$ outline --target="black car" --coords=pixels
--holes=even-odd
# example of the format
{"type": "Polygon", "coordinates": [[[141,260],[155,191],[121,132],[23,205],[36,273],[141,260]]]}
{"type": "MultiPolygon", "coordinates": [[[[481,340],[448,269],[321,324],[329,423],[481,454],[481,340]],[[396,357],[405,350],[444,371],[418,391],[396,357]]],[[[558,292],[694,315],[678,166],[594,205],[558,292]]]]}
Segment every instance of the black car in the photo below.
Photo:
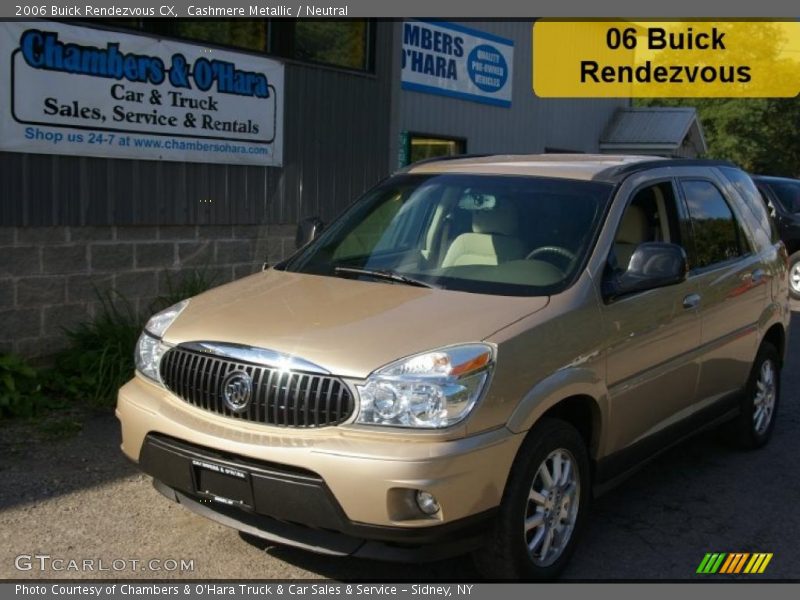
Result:
{"type": "Polygon", "coordinates": [[[753,179],[761,193],[777,226],[780,237],[786,246],[790,256],[790,292],[793,299],[800,299],[800,180],[787,178],[764,176],[752,176],[753,179]]]}

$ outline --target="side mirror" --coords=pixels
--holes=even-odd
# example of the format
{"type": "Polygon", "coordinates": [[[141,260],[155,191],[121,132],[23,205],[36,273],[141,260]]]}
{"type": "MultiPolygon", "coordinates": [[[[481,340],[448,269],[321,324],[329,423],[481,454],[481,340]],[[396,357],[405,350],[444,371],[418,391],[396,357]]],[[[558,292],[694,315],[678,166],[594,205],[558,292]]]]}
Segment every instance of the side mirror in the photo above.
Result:
{"type": "Polygon", "coordinates": [[[682,247],[675,244],[660,242],[646,242],[637,246],[631,258],[627,269],[624,273],[610,277],[605,287],[606,297],[613,298],[632,293],[676,284],[684,281],[688,273],[688,263],[685,251],[682,247]]]}
{"type": "Polygon", "coordinates": [[[297,227],[295,239],[295,245],[298,249],[306,245],[318,237],[324,228],[324,222],[317,217],[309,217],[300,221],[297,227]]]}

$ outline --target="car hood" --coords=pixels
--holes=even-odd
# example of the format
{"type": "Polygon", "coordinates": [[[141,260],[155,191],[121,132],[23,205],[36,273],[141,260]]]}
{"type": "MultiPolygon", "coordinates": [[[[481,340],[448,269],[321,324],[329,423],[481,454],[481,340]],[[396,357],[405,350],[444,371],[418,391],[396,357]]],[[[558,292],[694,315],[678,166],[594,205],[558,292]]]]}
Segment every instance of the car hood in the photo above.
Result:
{"type": "Polygon", "coordinates": [[[506,326],[546,306],[549,298],[496,296],[323,276],[268,270],[206,292],[194,298],[166,332],[164,341],[174,344],[193,341],[227,342],[272,350],[307,360],[337,375],[362,378],[378,368],[397,359],[434,348],[460,343],[480,341],[506,326]]]}

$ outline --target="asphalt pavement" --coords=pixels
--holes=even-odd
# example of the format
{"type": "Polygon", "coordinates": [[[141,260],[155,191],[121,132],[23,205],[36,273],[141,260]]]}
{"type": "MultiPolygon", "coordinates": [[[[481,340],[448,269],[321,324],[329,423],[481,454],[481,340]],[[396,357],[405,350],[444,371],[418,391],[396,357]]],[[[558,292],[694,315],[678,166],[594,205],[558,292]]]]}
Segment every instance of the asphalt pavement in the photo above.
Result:
{"type": "MultiPolygon", "coordinates": [[[[289,548],[265,547],[242,538],[237,532],[197,516],[165,499],[120,454],[118,425],[111,415],[91,417],[77,436],[59,441],[42,441],[23,426],[0,425],[0,578],[88,577],[145,578],[273,578],[290,579],[479,580],[468,556],[420,566],[321,556],[289,548]]],[[[738,577],[800,580],[800,325],[800,305],[795,305],[789,349],[782,379],[782,398],[772,443],[755,453],[736,450],[724,443],[716,432],[707,432],[673,448],[595,502],[583,539],[564,575],[565,580],[693,580],[723,577],[694,574],[706,552],[768,552],[774,555],[764,575],[738,577]]]]}

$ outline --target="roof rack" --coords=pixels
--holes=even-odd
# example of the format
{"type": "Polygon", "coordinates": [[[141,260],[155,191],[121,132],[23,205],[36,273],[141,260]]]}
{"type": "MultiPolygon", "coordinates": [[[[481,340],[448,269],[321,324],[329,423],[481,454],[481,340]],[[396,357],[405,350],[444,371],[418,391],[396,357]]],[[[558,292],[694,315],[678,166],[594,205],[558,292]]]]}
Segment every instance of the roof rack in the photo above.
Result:
{"type": "Polygon", "coordinates": [[[734,163],[725,160],[703,159],[669,159],[649,160],[637,162],[633,162],[605,169],[596,173],[592,179],[617,183],[631,175],[639,172],[655,168],[693,166],[703,166],[728,167],[739,168],[734,163]]]}
{"type": "Polygon", "coordinates": [[[479,154],[475,153],[473,154],[467,154],[447,155],[422,159],[414,162],[396,171],[397,174],[406,173],[412,168],[425,164],[434,162],[447,161],[461,159],[481,158],[493,155],[489,153],[481,153],[479,154]]]}

